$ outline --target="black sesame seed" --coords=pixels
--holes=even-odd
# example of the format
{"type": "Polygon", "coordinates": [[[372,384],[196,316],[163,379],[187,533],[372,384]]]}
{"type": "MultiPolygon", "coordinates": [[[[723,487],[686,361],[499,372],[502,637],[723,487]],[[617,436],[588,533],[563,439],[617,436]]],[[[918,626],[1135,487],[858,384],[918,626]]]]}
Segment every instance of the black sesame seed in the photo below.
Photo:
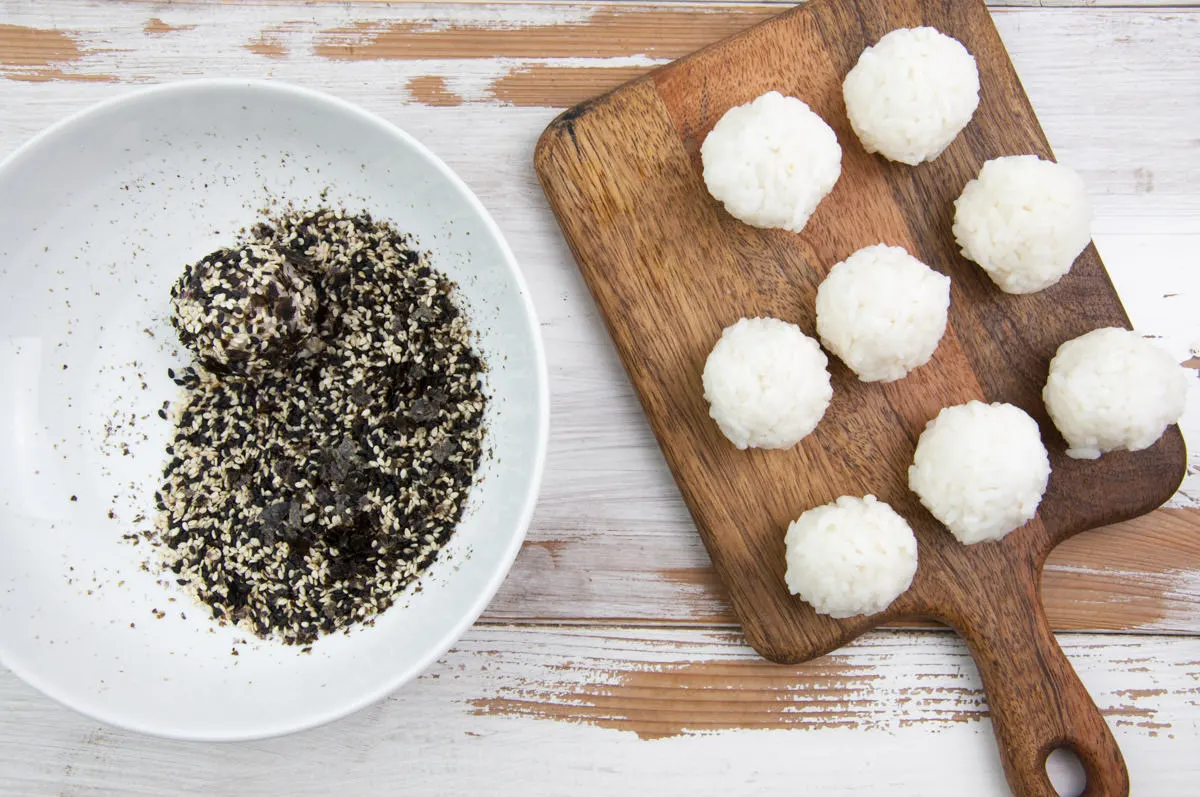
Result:
{"type": "Polygon", "coordinates": [[[174,326],[203,369],[167,373],[185,392],[157,503],[166,565],[211,608],[213,619],[237,623],[257,634],[302,644],[383,612],[435,557],[454,531],[481,457],[485,400],[481,385],[482,364],[471,347],[469,330],[453,300],[453,285],[436,272],[407,237],[368,217],[322,209],[306,215],[291,213],[257,226],[237,248],[212,253],[185,272],[172,289],[174,326]]]}

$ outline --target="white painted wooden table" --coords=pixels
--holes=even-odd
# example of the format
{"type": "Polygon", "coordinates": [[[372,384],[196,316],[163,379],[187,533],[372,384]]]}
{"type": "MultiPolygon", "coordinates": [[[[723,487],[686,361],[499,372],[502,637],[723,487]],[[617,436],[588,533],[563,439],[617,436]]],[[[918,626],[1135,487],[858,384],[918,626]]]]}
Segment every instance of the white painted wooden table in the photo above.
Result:
{"type": "MultiPolygon", "coordinates": [[[[222,745],[165,742],[101,726],[53,703],[6,672],[0,672],[0,792],[7,794],[549,794],[700,793],[1007,794],[977,676],[963,645],[947,631],[919,629],[877,631],[835,655],[797,668],[765,664],[743,644],[696,535],[531,170],[531,149],[537,135],[558,109],[781,10],[782,6],[715,4],[398,4],[277,0],[252,3],[0,0],[0,152],[69,113],[142,84],[203,76],[273,77],[332,92],[391,119],[433,147],[477,192],[505,230],[533,288],[551,363],[553,436],[543,497],[527,545],[503,590],[479,624],[424,676],[382,703],[321,729],[271,741],[222,745]]],[[[1059,158],[1081,170],[1097,206],[1096,240],[1134,323],[1194,368],[1200,361],[1200,8],[1189,2],[1030,0],[994,6],[994,17],[1059,158]]],[[[1200,457],[1193,453],[1188,480],[1166,511],[1069,541],[1051,559],[1043,590],[1062,643],[1119,736],[1138,795],[1196,795],[1200,778],[1200,457]]],[[[1193,390],[1184,433],[1200,452],[1200,390],[1193,390]]]]}

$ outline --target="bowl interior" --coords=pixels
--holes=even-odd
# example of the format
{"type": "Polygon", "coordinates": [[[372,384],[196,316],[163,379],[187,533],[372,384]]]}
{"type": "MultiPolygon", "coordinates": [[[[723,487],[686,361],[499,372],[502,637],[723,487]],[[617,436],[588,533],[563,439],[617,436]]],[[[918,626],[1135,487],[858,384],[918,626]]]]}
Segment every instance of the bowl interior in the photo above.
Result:
{"type": "Polygon", "coordinates": [[[444,165],[408,136],[378,119],[330,97],[274,84],[207,81],[152,89],[96,107],[44,133],[0,167],[0,446],[0,621],[0,661],[50,695],[97,718],[144,732],[195,739],[252,738],[304,728],[347,713],[385,695],[439,656],[478,616],[506,573],[527,527],[540,477],[547,415],[544,363],[533,310],[507,245],[477,200],[444,165]],[[211,623],[203,609],[153,567],[154,551],[123,537],[151,527],[153,501],[171,428],[157,410],[178,395],[166,369],[186,362],[168,322],[168,289],[185,264],[228,242],[274,201],[303,206],[332,205],[390,220],[432,254],[432,263],[458,283],[488,367],[488,448],[461,525],[433,568],[372,626],[320,639],[308,653],[211,623]]]}

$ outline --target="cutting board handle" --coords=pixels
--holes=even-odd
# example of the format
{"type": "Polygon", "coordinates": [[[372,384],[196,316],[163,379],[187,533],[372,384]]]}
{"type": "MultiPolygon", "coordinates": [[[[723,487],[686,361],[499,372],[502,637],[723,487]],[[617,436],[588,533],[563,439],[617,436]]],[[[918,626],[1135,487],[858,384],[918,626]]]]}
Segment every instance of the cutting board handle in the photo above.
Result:
{"type": "Polygon", "coordinates": [[[972,604],[959,606],[950,621],[965,638],[981,674],[1008,783],[1017,797],[1058,797],[1045,769],[1047,756],[1057,748],[1070,748],[1082,762],[1087,778],[1085,797],[1128,797],[1129,779],[1123,757],[1108,725],[1057,642],[1045,614],[1040,597],[1040,565],[1019,561],[985,575],[984,592],[972,604]]]}

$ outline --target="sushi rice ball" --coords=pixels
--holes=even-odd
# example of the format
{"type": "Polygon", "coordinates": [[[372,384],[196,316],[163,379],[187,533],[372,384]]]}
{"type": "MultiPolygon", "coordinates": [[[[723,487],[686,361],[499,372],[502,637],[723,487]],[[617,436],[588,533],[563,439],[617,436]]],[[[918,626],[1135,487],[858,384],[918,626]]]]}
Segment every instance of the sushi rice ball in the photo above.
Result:
{"type": "Polygon", "coordinates": [[[791,447],[812,432],[823,416],[832,397],[828,360],[815,340],[807,336],[795,325],[773,318],[744,318],[725,329],[707,358],[702,375],[704,395],[710,406],[710,414],[725,436],[739,449],[753,448],[780,449],[791,447]]]}
{"type": "Polygon", "coordinates": [[[945,331],[950,297],[950,278],[934,271],[900,247],[879,244],[861,249],[833,267],[819,287],[816,298],[817,332],[826,348],[841,359],[864,381],[894,381],[929,361],[945,331]]]}
{"type": "Polygon", "coordinates": [[[841,148],[831,127],[801,100],[771,91],[746,104],[732,108],[721,117],[702,144],[703,179],[711,195],[722,203],[732,216],[752,226],[801,231],[820,202],[833,188],[841,173],[841,148]]]}
{"type": "Polygon", "coordinates": [[[1068,456],[1093,460],[1106,452],[1120,450],[1138,451],[1153,445],[1170,425],[1178,422],[1185,408],[1188,379],[1185,369],[1165,351],[1131,331],[1118,328],[1101,328],[1062,344],[1051,362],[1043,397],[1048,412],[1068,444],[1068,456]]]}
{"type": "Polygon", "coordinates": [[[888,159],[914,166],[937,158],[968,124],[979,104],[979,74],[975,59],[959,41],[930,27],[894,29],[863,52],[843,82],[843,96],[851,125],[867,152],[878,152],[888,159]]]}
{"type": "Polygon", "coordinates": [[[955,203],[954,234],[964,256],[980,265],[1003,291],[1016,294],[1036,292],[1055,284],[1066,274],[1090,241],[1091,210],[1082,178],[1068,167],[1030,155],[995,158],[985,163],[978,177],[968,183],[955,203]]]}
{"type": "Polygon", "coordinates": [[[1046,489],[1050,473],[1050,463],[1036,423],[1026,412],[1010,404],[973,402],[942,409],[921,434],[909,472],[909,485],[924,505],[963,545],[999,539],[1033,518],[1046,489]]]}
{"type": "Polygon", "coordinates": [[[835,502],[808,510],[789,525],[785,538],[787,568],[785,578],[789,590],[811,605],[819,613],[838,618],[875,614],[884,610],[910,586],[918,565],[918,553],[915,535],[907,522],[886,503],[869,494],[862,498],[841,495],[835,502]]]}

